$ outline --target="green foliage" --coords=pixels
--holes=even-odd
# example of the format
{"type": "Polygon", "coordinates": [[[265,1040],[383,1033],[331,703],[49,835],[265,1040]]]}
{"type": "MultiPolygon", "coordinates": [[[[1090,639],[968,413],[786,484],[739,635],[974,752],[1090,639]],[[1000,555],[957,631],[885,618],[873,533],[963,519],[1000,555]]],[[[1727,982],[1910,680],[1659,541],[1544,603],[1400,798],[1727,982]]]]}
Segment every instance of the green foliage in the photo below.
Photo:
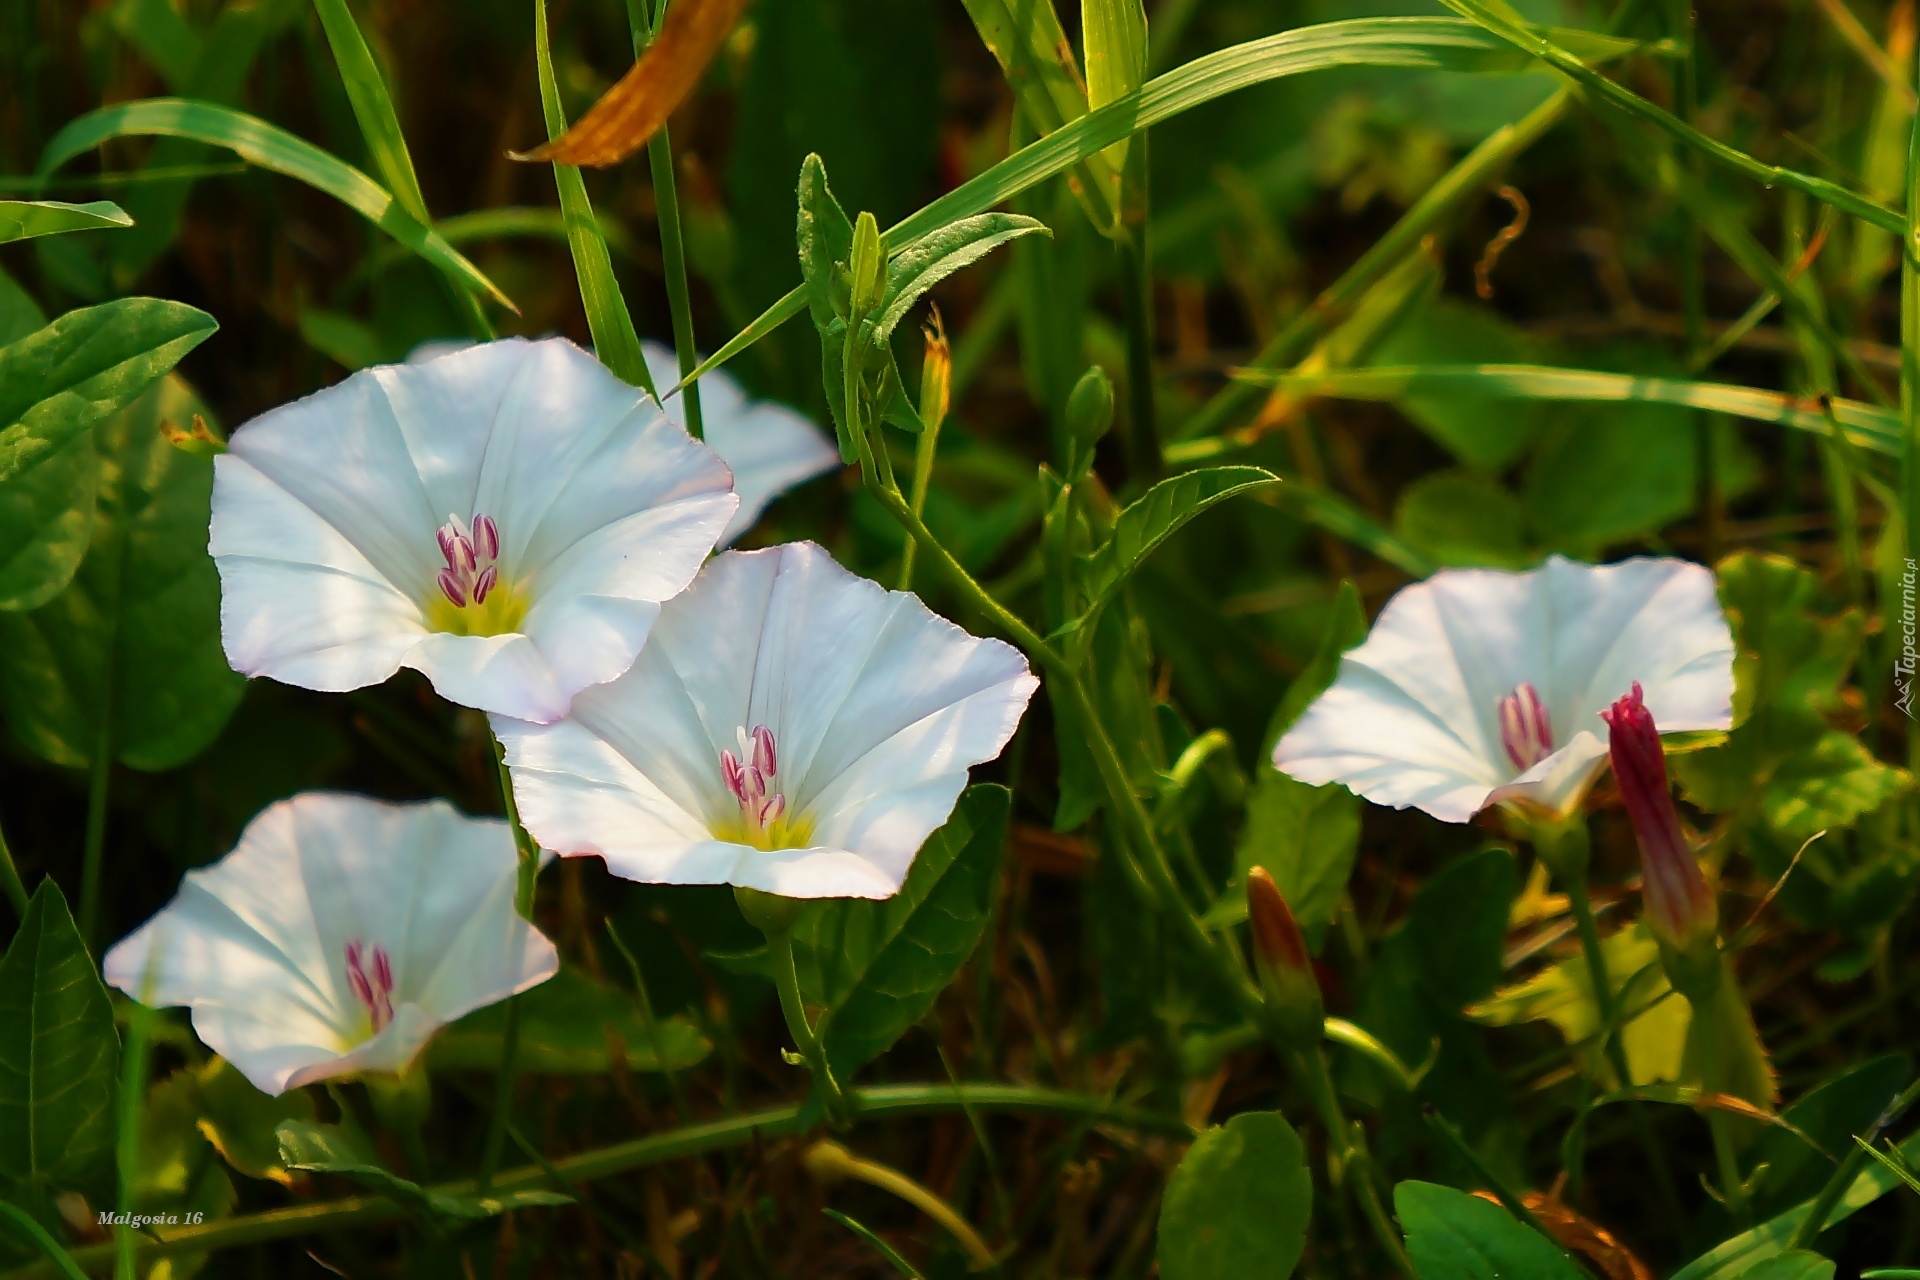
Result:
{"type": "Polygon", "coordinates": [[[1292,1273],[1302,1253],[1313,1206],[1313,1182],[1305,1163],[1305,1149],[1290,1125],[1278,1112],[1247,1112],[1201,1134],[1190,1147],[1169,1182],[1160,1213],[1158,1244],[1159,1273],[1169,1280],[1197,1280],[1228,1275],[1285,1277],[1292,1273]]]}
{"type": "Polygon", "coordinates": [[[58,887],[44,879],[0,962],[0,1193],[47,1220],[52,1193],[79,1190],[100,1204],[112,1182],[116,1066],[119,1045],[109,1001],[58,887]]]}
{"type": "Polygon", "coordinates": [[[1442,1186],[1412,1181],[1399,1183],[1394,1190],[1394,1207],[1406,1235],[1406,1247],[1420,1280],[1496,1280],[1524,1276],[1532,1280],[1575,1280],[1582,1273],[1550,1239],[1516,1219],[1497,1203],[1442,1186]]]}
{"type": "Polygon", "coordinates": [[[1805,1250],[1793,1250],[1762,1262],[1737,1273],[1737,1280],[1833,1280],[1836,1270],[1834,1262],[1805,1250]]]}
{"type": "Polygon", "coordinates": [[[72,312],[0,349],[0,425],[0,486],[9,485],[50,459],[78,433],[127,405],[218,327],[213,318],[189,306],[148,298],[130,298],[72,312]]]}
{"type": "MultiPolygon", "coordinates": [[[[597,1074],[609,1071],[616,1051],[628,1070],[640,1071],[678,1071],[698,1065],[712,1049],[708,1041],[687,1019],[678,1016],[649,1021],[633,997],[566,965],[553,978],[518,996],[519,1060],[522,1070],[550,1074],[597,1074]]],[[[430,1045],[426,1060],[433,1069],[495,1070],[499,1064],[506,1019],[506,1005],[497,1003],[472,1012],[443,1030],[430,1045]]]]}
{"type": "Polygon", "coordinates": [[[845,900],[821,904],[805,911],[795,928],[796,958],[804,994],[823,1009],[820,1030],[832,1070],[843,1082],[925,1016],[976,946],[992,909],[1006,833],[1010,795],[1003,787],[982,784],[965,791],[949,820],[921,849],[899,894],[881,901],[845,900]]]}
{"type": "Polygon", "coordinates": [[[110,200],[76,204],[55,201],[22,201],[0,200],[0,243],[74,231],[108,228],[122,228],[132,225],[132,219],[110,200]]]}
{"type": "Polygon", "coordinates": [[[289,1169],[347,1177],[422,1214],[459,1221],[484,1219],[519,1209],[569,1204],[573,1197],[558,1192],[529,1188],[493,1193],[453,1194],[424,1187],[390,1172],[370,1146],[364,1134],[344,1125],[323,1125],[291,1120],[284,1122],[276,1129],[282,1163],[289,1169]]]}
{"type": "Polygon", "coordinates": [[[1316,945],[1335,916],[1341,894],[1347,885],[1359,847],[1361,800],[1346,788],[1336,785],[1312,787],[1263,764],[1254,790],[1248,800],[1246,820],[1235,848],[1235,870],[1241,880],[1254,867],[1264,867],[1273,877],[1311,944],[1316,945]]]}
{"type": "Polygon", "coordinates": [[[137,769],[171,768],[197,756],[214,739],[239,700],[244,681],[228,666],[219,641],[219,576],[205,552],[212,478],[210,461],[172,449],[161,432],[161,423],[190,421],[203,407],[183,381],[170,377],[93,432],[100,472],[88,551],[70,585],[32,612],[0,614],[0,641],[10,656],[0,674],[0,699],[15,733],[39,755],[60,765],[86,766],[101,752],[137,769]]]}

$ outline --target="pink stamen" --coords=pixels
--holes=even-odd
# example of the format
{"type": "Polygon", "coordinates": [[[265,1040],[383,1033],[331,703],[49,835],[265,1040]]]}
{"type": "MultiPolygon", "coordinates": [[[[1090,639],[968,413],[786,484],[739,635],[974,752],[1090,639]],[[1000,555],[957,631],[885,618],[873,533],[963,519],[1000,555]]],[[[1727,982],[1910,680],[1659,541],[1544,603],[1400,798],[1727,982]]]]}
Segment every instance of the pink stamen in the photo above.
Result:
{"type": "Polygon", "coordinates": [[[1549,713],[1532,683],[1522,682],[1512,693],[1501,699],[1497,707],[1503,748],[1516,769],[1524,772],[1554,752],[1554,742],[1549,713]]]}
{"type": "Polygon", "coordinates": [[[376,1035],[391,1022],[394,1014],[392,999],[395,982],[389,958],[383,947],[376,945],[368,951],[358,939],[346,943],[346,975],[354,997],[367,1011],[376,1035]]]}
{"type": "Polygon", "coordinates": [[[723,783],[739,807],[741,817],[752,831],[765,832],[786,813],[786,797],[775,790],[778,758],[774,734],[764,725],[755,725],[750,734],[744,728],[738,732],[740,752],[737,756],[732,749],[723,749],[719,754],[723,783]]]}
{"type": "Polygon", "coordinates": [[[457,516],[449,514],[448,522],[437,529],[436,538],[446,566],[437,576],[438,585],[447,599],[457,607],[482,604],[498,582],[499,535],[495,521],[485,514],[475,514],[471,530],[457,516]]]}

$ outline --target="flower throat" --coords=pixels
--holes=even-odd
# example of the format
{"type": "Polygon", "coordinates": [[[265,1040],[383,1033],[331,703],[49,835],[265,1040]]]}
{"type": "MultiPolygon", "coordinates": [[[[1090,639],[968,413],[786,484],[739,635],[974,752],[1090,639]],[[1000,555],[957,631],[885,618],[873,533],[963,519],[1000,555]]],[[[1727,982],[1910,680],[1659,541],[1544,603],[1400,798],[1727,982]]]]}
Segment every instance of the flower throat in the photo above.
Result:
{"type": "Polygon", "coordinates": [[[717,838],[768,850],[804,847],[811,838],[811,823],[790,813],[786,795],[778,789],[778,748],[773,734],[764,724],[754,726],[750,733],[744,728],[737,730],[739,754],[724,748],[718,757],[722,780],[737,809],[715,824],[714,834],[717,838]]]}

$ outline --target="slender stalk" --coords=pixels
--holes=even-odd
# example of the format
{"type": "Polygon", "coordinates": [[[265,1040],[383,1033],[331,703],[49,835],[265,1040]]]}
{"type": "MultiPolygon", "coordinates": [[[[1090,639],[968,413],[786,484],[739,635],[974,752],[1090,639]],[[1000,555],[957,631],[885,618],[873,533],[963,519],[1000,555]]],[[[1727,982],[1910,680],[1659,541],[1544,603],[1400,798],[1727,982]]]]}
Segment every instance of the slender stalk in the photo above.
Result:
{"type": "MultiPolygon", "coordinates": [[[[1098,1097],[1020,1085],[915,1084],[872,1087],[851,1091],[859,1120],[879,1120],[976,1108],[982,1111],[1053,1116],[1176,1136],[1191,1136],[1193,1129],[1178,1116],[1128,1107],[1098,1097]]],[[[801,1107],[791,1104],[679,1128],[500,1173],[492,1184],[498,1191],[550,1185],[555,1176],[577,1183],[588,1183],[638,1169],[796,1133],[801,1107]]],[[[138,1261],[144,1264],[163,1257],[209,1252],[344,1228],[402,1220],[409,1213],[405,1205],[366,1194],[320,1204],[302,1204],[190,1226],[158,1229],[140,1245],[138,1261]]],[[[112,1265],[116,1247],[111,1242],[73,1251],[73,1259],[84,1271],[112,1265]]],[[[3,1280],[41,1280],[61,1274],[51,1262],[39,1262],[5,1273],[3,1280]]],[[[476,1184],[470,1179],[435,1186],[449,1194],[472,1194],[476,1184]]]]}
{"type": "MultiPolygon", "coordinates": [[[[908,507],[917,520],[923,516],[927,496],[930,486],[941,422],[937,421],[926,425],[916,441],[913,473],[908,507]]],[[[899,589],[903,591],[911,590],[919,539],[909,536],[903,551],[899,589]]]]}
{"type": "MultiPolygon", "coordinates": [[[[116,1155],[117,1180],[116,1213],[129,1216],[134,1210],[134,1182],[139,1163],[143,1108],[150,1053],[149,1010],[138,1001],[130,1006],[127,1040],[123,1052],[117,1124],[116,1155]]],[[[115,1280],[136,1280],[135,1251],[139,1236],[131,1225],[114,1225],[116,1251],[115,1280]]]]}
{"type": "Polygon", "coordinates": [[[1715,1110],[1708,1113],[1707,1117],[1724,1204],[1738,1229],[1744,1229],[1751,1225],[1752,1216],[1750,1202],[1740,1168],[1737,1147],[1731,1125],[1732,1117],[1723,1112],[1715,1110]]]}
{"type": "MultiPolygon", "coordinates": [[[[1126,325],[1128,416],[1126,437],[1129,480],[1143,490],[1160,474],[1163,464],[1154,390],[1153,349],[1153,288],[1146,221],[1143,215],[1137,222],[1130,220],[1116,240],[1126,325]]],[[[1145,133],[1136,135],[1131,146],[1144,149],[1145,133]]]]}
{"type": "Polygon", "coordinates": [[[1398,1273],[1409,1280],[1417,1280],[1417,1275],[1374,1184],[1370,1157],[1359,1129],[1346,1120],[1322,1050],[1317,1046],[1288,1054],[1296,1076],[1307,1091],[1327,1132],[1330,1185],[1336,1190],[1351,1190],[1374,1236],[1398,1273]]]}
{"type": "Polygon", "coordinates": [[[85,1274],[73,1256],[32,1216],[17,1206],[0,1201],[0,1218],[29,1239],[46,1254],[48,1261],[37,1267],[41,1275],[64,1275],[75,1280],[85,1280],[85,1274]]]}
{"type": "MultiPolygon", "coordinates": [[[[496,1095],[484,1146],[478,1185],[484,1190],[490,1187],[501,1157],[517,1084],[517,1061],[520,1039],[520,996],[516,995],[506,1001],[501,1058],[496,1078],[496,1095]]],[[[532,921],[540,851],[521,821],[502,744],[490,733],[503,807],[513,833],[517,855],[516,909],[523,918],[532,921]]]]}
{"type": "Polygon", "coordinates": [[[1424,1112],[1429,1129],[1436,1134],[1454,1155],[1473,1169],[1476,1177],[1512,1216],[1535,1231],[1564,1253],[1565,1249],[1533,1211],[1512,1192],[1454,1127],[1428,1105],[1424,1112]]]}
{"type": "Polygon", "coordinates": [[[4,831],[0,829],[0,885],[14,909],[18,919],[24,920],[30,900],[5,838],[4,831]]]}
{"type": "Polygon", "coordinates": [[[112,756],[111,745],[111,707],[103,707],[91,768],[83,849],[82,878],[78,929],[90,952],[96,949],[102,866],[106,829],[112,756]]]}
{"type": "Polygon", "coordinates": [[[990,1268],[997,1262],[994,1253],[977,1231],[960,1213],[930,1189],[890,1166],[860,1157],[831,1140],[822,1140],[809,1149],[803,1158],[809,1172],[822,1179],[848,1178],[862,1182],[893,1195],[918,1209],[954,1237],[978,1268],[990,1268]]]}
{"type": "Polygon", "coordinates": [[[792,942],[791,921],[781,926],[765,929],[773,975],[783,1015],[802,1057],[820,1089],[830,1119],[836,1127],[844,1127],[851,1119],[848,1098],[833,1074],[822,1043],[807,1013],[800,989],[792,942]]]}

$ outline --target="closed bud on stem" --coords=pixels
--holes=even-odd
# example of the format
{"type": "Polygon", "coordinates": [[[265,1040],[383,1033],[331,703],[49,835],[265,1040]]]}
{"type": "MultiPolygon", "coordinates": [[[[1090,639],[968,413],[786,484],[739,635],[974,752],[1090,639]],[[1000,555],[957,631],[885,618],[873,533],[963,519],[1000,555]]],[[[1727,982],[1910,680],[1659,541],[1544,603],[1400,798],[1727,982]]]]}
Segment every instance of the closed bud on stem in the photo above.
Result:
{"type": "Polygon", "coordinates": [[[883,295],[886,281],[886,263],[877,222],[871,212],[861,212],[855,225],[849,262],[851,279],[852,311],[856,317],[863,317],[877,308],[883,295]]]}
{"type": "Polygon", "coordinates": [[[1257,866],[1248,873],[1246,885],[1250,923],[1257,969],[1280,1030],[1296,1049],[1306,1050],[1318,1045],[1324,1030],[1324,1009],[1322,996],[1303,934],[1276,883],[1265,869],[1257,866]]]}
{"type": "Polygon", "coordinates": [[[1090,461],[1094,448],[1110,429],[1114,418],[1114,388],[1107,374],[1097,365],[1088,368],[1071,391],[1066,407],[1066,421],[1070,438],[1082,458],[1090,461]]]}
{"type": "Polygon", "coordinates": [[[925,430],[931,432],[937,430],[943,422],[950,406],[952,368],[951,351],[938,308],[932,310],[931,323],[924,327],[925,351],[922,367],[918,413],[925,430]]]}
{"type": "Polygon", "coordinates": [[[1610,729],[1609,754],[1615,781],[1634,831],[1641,856],[1644,901],[1647,923],[1661,949],[1664,964],[1674,987],[1689,998],[1709,992],[1719,976],[1717,899],[1687,841],[1673,802],[1659,733],[1637,682],[1630,692],[1602,714],[1610,729]]]}

